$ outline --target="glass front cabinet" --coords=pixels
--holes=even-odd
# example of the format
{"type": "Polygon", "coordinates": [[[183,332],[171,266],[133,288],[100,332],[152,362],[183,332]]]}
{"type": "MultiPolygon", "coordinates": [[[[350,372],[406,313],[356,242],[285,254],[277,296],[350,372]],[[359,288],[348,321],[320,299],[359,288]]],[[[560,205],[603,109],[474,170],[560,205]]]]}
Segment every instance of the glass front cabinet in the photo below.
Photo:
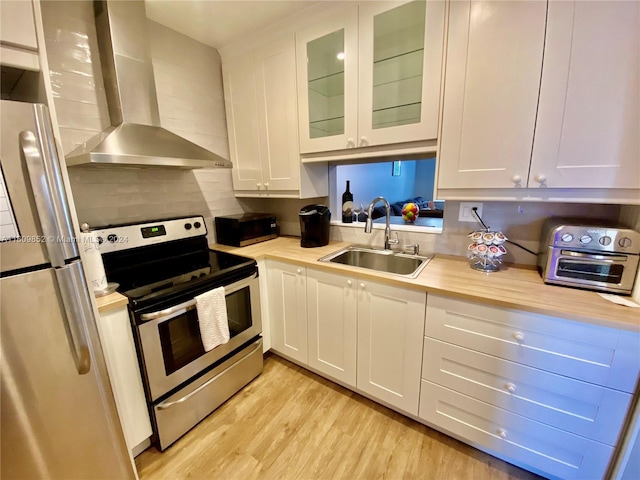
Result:
{"type": "Polygon", "coordinates": [[[297,74],[298,85],[300,150],[303,154],[436,139],[437,134],[443,47],[443,37],[445,6],[443,1],[415,1],[402,3],[396,2],[366,2],[340,11],[330,20],[321,22],[316,26],[296,34],[297,74]]]}

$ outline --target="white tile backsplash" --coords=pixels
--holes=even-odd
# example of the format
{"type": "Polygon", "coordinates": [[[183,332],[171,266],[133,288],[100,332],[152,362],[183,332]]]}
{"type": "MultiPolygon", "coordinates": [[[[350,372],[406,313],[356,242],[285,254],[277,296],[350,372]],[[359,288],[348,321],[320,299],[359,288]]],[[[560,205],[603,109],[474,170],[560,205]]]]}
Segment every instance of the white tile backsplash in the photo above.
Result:
{"type": "MultiPolygon", "coordinates": [[[[226,169],[178,170],[152,170],[117,167],[71,167],[69,173],[79,221],[95,225],[140,221],[155,218],[199,214],[204,215],[211,226],[213,216],[243,212],[233,194],[231,171],[226,169]]],[[[224,105],[220,56],[216,50],[153,22],[149,22],[149,36],[162,126],[225,158],[229,157],[224,105]]],[[[66,154],[109,126],[110,122],[99,60],[92,2],[42,0],[42,10],[49,62],[63,150],[66,154]]]]}

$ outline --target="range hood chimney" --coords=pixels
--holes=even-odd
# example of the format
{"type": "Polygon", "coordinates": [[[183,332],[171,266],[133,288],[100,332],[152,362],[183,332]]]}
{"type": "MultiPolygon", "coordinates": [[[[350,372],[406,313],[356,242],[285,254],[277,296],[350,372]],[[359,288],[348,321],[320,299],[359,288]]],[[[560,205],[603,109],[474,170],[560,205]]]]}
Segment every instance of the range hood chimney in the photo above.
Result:
{"type": "Polygon", "coordinates": [[[151,55],[147,35],[147,19],[143,0],[127,1],[101,1],[94,1],[94,9],[100,57],[110,118],[112,126],[70,152],[66,157],[67,165],[108,164],[126,166],[149,167],[174,167],[187,169],[213,167],[231,168],[231,162],[161,127],[151,55]]]}

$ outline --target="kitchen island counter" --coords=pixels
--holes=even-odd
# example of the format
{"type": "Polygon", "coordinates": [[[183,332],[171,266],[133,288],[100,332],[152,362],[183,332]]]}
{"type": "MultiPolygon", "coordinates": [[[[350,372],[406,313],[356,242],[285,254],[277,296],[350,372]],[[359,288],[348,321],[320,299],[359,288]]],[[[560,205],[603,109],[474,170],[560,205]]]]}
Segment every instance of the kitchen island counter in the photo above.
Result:
{"type": "Polygon", "coordinates": [[[472,270],[469,266],[466,258],[436,254],[417,278],[411,279],[391,274],[317,260],[352,244],[333,240],[327,246],[315,248],[301,248],[299,237],[279,237],[272,240],[244,247],[234,247],[218,244],[210,244],[211,248],[249,257],[258,260],[268,258],[295,263],[318,269],[376,280],[407,288],[418,289],[446,296],[481,302],[491,305],[586,322],[598,325],[640,332],[640,310],[617,305],[604,299],[595,292],[545,284],[536,270],[505,265],[501,271],[490,274],[472,270]]]}

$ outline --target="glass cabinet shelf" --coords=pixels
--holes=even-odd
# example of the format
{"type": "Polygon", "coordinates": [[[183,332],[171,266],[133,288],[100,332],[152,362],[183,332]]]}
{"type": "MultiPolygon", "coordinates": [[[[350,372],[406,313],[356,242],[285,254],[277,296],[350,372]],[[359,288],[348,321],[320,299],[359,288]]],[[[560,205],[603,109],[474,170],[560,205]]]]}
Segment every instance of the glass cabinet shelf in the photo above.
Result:
{"type": "Polygon", "coordinates": [[[341,95],[344,95],[344,71],[342,71],[314,79],[308,81],[309,90],[324,96],[327,97],[333,97],[341,95]]]}
{"type": "Polygon", "coordinates": [[[344,132],[344,116],[339,117],[323,119],[310,122],[309,126],[310,138],[317,138],[340,134],[344,132]]]}
{"type": "Polygon", "coordinates": [[[396,106],[373,111],[372,122],[372,128],[374,129],[385,128],[391,126],[397,126],[418,123],[421,117],[421,102],[416,103],[396,106]]]}

